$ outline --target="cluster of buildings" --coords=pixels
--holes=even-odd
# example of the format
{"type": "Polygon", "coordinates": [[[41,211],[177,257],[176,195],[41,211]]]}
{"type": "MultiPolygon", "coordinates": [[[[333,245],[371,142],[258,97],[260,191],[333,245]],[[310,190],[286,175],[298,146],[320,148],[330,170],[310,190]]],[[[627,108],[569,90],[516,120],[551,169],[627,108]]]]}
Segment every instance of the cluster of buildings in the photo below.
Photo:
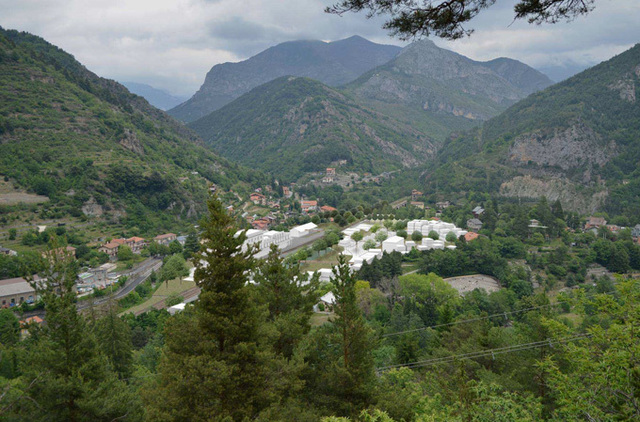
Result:
{"type": "MultiPolygon", "coordinates": [[[[112,261],[116,261],[118,251],[121,246],[128,246],[134,254],[139,254],[149,243],[146,239],[135,236],[127,239],[123,238],[112,239],[110,242],[106,243],[99,248],[99,251],[107,254],[112,261]]],[[[178,239],[177,235],[173,233],[167,233],[154,237],[152,241],[162,245],[167,246],[172,242],[178,239]]]]}
{"type": "Polygon", "coordinates": [[[89,270],[89,271],[79,274],[77,282],[77,289],[78,293],[84,293],[93,291],[103,289],[116,283],[118,280],[116,273],[116,265],[112,263],[107,263],[95,268],[89,270]]]}
{"type": "Polygon", "coordinates": [[[420,242],[409,240],[397,235],[397,233],[380,228],[379,231],[386,232],[387,238],[381,242],[375,242],[376,234],[370,232],[373,224],[367,223],[361,223],[356,226],[343,230],[344,237],[338,244],[344,248],[345,254],[351,255],[350,266],[352,270],[357,271],[361,268],[364,262],[371,263],[375,258],[379,258],[385,253],[399,252],[404,254],[408,253],[414,248],[421,251],[435,249],[455,249],[456,245],[447,245],[445,239],[449,233],[454,233],[456,237],[466,236],[468,232],[457,227],[452,223],[448,223],[437,220],[413,220],[408,223],[406,232],[410,235],[415,232],[419,232],[424,236],[420,242]],[[379,247],[365,250],[363,245],[372,239],[379,247]],[[357,232],[364,232],[363,240],[356,242],[350,237],[357,232]],[[436,232],[440,238],[436,240],[427,236],[432,232],[436,232]]]}
{"type": "MultiPolygon", "coordinates": [[[[269,230],[250,229],[245,232],[246,238],[241,249],[245,251],[254,244],[258,251],[254,256],[259,259],[267,256],[272,245],[276,245],[281,250],[287,249],[291,246],[295,246],[296,243],[301,243],[301,240],[318,230],[317,225],[313,223],[306,224],[294,227],[288,232],[269,230]]],[[[235,236],[239,236],[242,231],[238,231],[235,236]]]]}

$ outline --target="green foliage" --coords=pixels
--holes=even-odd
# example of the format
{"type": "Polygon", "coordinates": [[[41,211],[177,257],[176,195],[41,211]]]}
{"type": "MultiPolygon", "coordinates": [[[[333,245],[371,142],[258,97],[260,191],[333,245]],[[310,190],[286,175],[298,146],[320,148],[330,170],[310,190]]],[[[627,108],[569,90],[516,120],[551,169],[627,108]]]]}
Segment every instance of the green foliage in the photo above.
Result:
{"type": "Polygon", "coordinates": [[[208,419],[213,415],[220,419],[240,420],[256,415],[270,404],[280,388],[270,383],[269,371],[273,360],[272,352],[261,347],[261,329],[264,314],[252,299],[252,288],[248,283],[247,273],[255,266],[250,252],[241,252],[244,235],[237,236],[232,217],[227,214],[223,205],[214,196],[208,203],[209,215],[200,225],[203,230],[202,236],[204,243],[202,251],[193,258],[196,265],[195,280],[202,290],[195,307],[195,313],[183,312],[166,324],[166,341],[159,369],[160,375],[157,385],[145,395],[149,403],[148,415],[151,419],[174,420],[208,419]],[[182,373],[190,373],[189,377],[182,377],[182,373]]]}
{"type": "Polygon", "coordinates": [[[282,77],[258,87],[222,108],[194,122],[188,124],[215,148],[227,157],[249,166],[269,172],[285,180],[294,180],[309,172],[322,171],[334,161],[345,158],[354,171],[378,173],[402,168],[402,153],[383,153],[377,142],[371,142],[372,132],[376,137],[391,143],[400,151],[408,151],[414,156],[427,158],[430,145],[429,136],[398,119],[392,118],[359,106],[353,99],[316,81],[304,78],[282,77]],[[294,109],[300,110],[289,119],[282,120],[282,116],[294,109]],[[279,162],[287,162],[288,166],[281,166],[279,162]],[[236,142],[239,137],[243,142],[236,142]]]}
{"type": "Polygon", "coordinates": [[[164,263],[158,274],[159,280],[160,282],[167,281],[186,276],[189,274],[189,270],[187,269],[185,259],[179,252],[165,259],[164,263]]]}
{"type": "Polygon", "coordinates": [[[20,333],[20,326],[19,322],[17,318],[14,314],[12,310],[8,309],[2,309],[0,312],[0,344],[6,346],[10,346],[14,345],[18,342],[20,333]]]}
{"type": "Polygon", "coordinates": [[[130,247],[129,247],[125,245],[122,245],[118,248],[117,257],[119,261],[129,261],[133,259],[134,255],[130,247]]]}
{"type": "MultiPolygon", "coordinates": [[[[130,227],[138,227],[143,231],[151,231],[160,226],[175,223],[183,208],[196,204],[197,211],[202,212],[207,195],[208,182],[214,182],[225,190],[242,180],[255,180],[252,172],[232,165],[198,144],[196,135],[117,83],[100,78],[86,69],[71,56],[36,36],[0,28],[0,56],[5,57],[0,63],[0,95],[3,99],[0,107],[0,163],[0,170],[13,184],[30,192],[49,197],[50,201],[69,215],[80,217],[83,204],[93,198],[109,214],[111,210],[126,209],[124,223],[130,227]],[[183,183],[178,182],[179,177],[190,177],[183,183]],[[190,175],[197,170],[199,176],[190,175]]],[[[23,239],[29,244],[34,239],[30,234],[23,239]]]]}
{"type": "Polygon", "coordinates": [[[93,332],[82,315],[77,312],[73,290],[76,274],[71,263],[52,254],[51,266],[46,275],[47,283],[40,292],[46,307],[47,325],[32,328],[20,364],[20,376],[10,388],[18,390],[17,396],[11,395],[13,402],[4,402],[3,415],[11,420],[58,421],[68,420],[73,421],[108,421],[125,418],[135,421],[142,420],[143,412],[135,393],[125,382],[117,379],[116,373],[112,372],[109,360],[97,342],[93,332]]]}
{"type": "Polygon", "coordinates": [[[184,301],[184,297],[179,294],[180,293],[174,292],[169,295],[165,300],[165,304],[168,308],[169,307],[182,303],[184,301]]]}

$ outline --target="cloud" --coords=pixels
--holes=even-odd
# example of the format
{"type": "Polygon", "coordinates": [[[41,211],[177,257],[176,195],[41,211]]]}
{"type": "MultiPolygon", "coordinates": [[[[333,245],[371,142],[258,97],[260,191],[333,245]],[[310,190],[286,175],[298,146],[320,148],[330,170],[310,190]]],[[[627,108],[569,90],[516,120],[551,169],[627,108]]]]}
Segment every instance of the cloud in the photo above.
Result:
{"type": "MultiPolygon", "coordinates": [[[[364,14],[328,15],[322,11],[332,0],[121,0],[0,0],[0,25],[7,28],[29,31],[44,38],[72,54],[90,69],[102,76],[118,80],[146,83],[179,95],[190,95],[200,86],[208,70],[217,63],[242,60],[280,42],[301,39],[337,40],[357,34],[376,42],[403,45],[380,28],[385,17],[366,19],[364,14]]],[[[640,27],[636,23],[640,15],[640,3],[636,0],[598,0],[596,11],[591,15],[568,24],[532,26],[524,22],[512,23],[514,0],[499,1],[471,23],[477,32],[470,38],[453,42],[436,40],[437,44],[478,60],[486,60],[501,56],[511,57],[540,68],[592,65],[624,50],[640,40],[640,27]]]]}

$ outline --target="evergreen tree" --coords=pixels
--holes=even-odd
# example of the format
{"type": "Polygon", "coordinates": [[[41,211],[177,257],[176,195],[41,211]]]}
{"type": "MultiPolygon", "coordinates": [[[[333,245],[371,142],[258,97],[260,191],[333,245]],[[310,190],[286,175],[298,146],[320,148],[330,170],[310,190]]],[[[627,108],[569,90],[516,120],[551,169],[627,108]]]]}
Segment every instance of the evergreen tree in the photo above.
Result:
{"type": "Polygon", "coordinates": [[[198,238],[197,232],[192,227],[189,231],[186,238],[184,248],[185,259],[189,259],[193,254],[197,253],[200,249],[200,244],[198,238]]]}
{"type": "Polygon", "coordinates": [[[373,378],[373,360],[371,352],[373,347],[372,332],[366,324],[361,310],[358,306],[355,288],[356,278],[351,272],[346,258],[341,254],[338,265],[334,269],[335,278],[331,280],[334,286],[335,303],[335,312],[336,318],[333,322],[340,337],[339,339],[341,350],[340,363],[338,372],[341,397],[353,406],[357,408],[366,406],[369,402],[373,378]]]}
{"type": "Polygon", "coordinates": [[[313,306],[318,302],[318,275],[309,280],[307,276],[300,273],[299,263],[286,267],[276,244],[272,245],[269,255],[258,265],[254,279],[257,284],[256,291],[258,300],[265,304],[269,311],[269,319],[277,329],[278,335],[274,348],[277,354],[281,354],[288,358],[292,357],[296,345],[310,329],[310,318],[313,312],[313,306]]]}
{"type": "MultiPolygon", "coordinates": [[[[45,304],[47,325],[32,328],[21,369],[23,374],[20,379],[22,394],[10,408],[25,420],[36,421],[107,421],[118,420],[134,421],[142,419],[142,410],[132,390],[112,372],[107,358],[101,351],[85,319],[76,309],[74,288],[76,277],[75,267],[68,257],[60,257],[57,253],[48,252],[47,257],[52,264],[42,282],[34,283],[45,304]]],[[[58,245],[52,244],[53,250],[58,245]]]]}
{"type": "Polygon", "coordinates": [[[233,220],[215,195],[208,201],[209,215],[202,223],[204,244],[200,252],[194,256],[196,282],[202,290],[193,312],[188,310],[167,322],[165,331],[166,341],[163,356],[159,367],[160,377],[155,390],[147,391],[145,397],[150,403],[148,415],[151,420],[182,421],[187,420],[241,420],[253,418],[277,398],[282,380],[268,372],[273,366],[273,354],[266,345],[259,344],[262,338],[265,316],[255,302],[247,276],[254,269],[253,250],[241,251],[245,236],[243,232],[237,236],[233,220]]]}
{"type": "Polygon", "coordinates": [[[12,310],[8,309],[2,309],[0,312],[0,344],[7,346],[13,346],[18,342],[20,333],[20,325],[18,320],[12,310]]]}
{"type": "Polygon", "coordinates": [[[133,360],[132,353],[133,349],[131,331],[129,325],[117,316],[116,302],[109,301],[107,314],[95,322],[95,331],[99,346],[109,360],[113,369],[122,378],[126,378],[130,376],[132,369],[133,360]]]}

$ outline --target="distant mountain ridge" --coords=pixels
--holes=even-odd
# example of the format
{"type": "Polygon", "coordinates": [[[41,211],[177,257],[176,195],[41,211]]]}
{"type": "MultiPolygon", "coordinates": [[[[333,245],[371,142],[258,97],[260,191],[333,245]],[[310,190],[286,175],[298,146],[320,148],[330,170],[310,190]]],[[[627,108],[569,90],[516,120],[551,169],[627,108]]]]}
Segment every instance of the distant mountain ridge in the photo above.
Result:
{"type": "Polygon", "coordinates": [[[416,166],[433,157],[437,149],[428,135],[406,124],[361,106],[351,98],[334,89],[314,80],[298,77],[283,77],[257,87],[229,104],[189,125],[210,145],[223,156],[287,180],[295,180],[308,172],[323,171],[331,162],[342,159],[347,160],[349,169],[374,173],[416,166]]]}
{"type": "Polygon", "coordinates": [[[534,69],[518,61],[503,58],[484,63],[475,61],[459,54],[437,47],[431,40],[419,40],[406,47],[391,61],[366,73],[345,88],[363,101],[383,105],[405,107],[414,110],[421,110],[437,116],[450,116],[459,117],[474,121],[485,120],[498,114],[512,104],[533,92],[551,85],[552,81],[547,77],[534,69]]]}
{"type": "Polygon", "coordinates": [[[342,85],[355,79],[365,72],[388,61],[402,50],[398,46],[376,44],[357,35],[349,38],[333,42],[313,41],[295,41],[282,43],[268,49],[246,60],[236,63],[225,63],[216,65],[209,71],[203,84],[196,94],[184,103],[170,110],[169,114],[186,122],[194,121],[222,107],[255,87],[283,76],[289,75],[312,78],[331,86],[342,85]]]}
{"type": "Polygon", "coordinates": [[[187,97],[183,97],[175,96],[163,90],[155,88],[149,85],[140,83],[130,82],[122,82],[123,85],[132,93],[140,96],[146,99],[149,103],[155,107],[165,111],[170,109],[182,103],[188,99],[187,97]]]}

